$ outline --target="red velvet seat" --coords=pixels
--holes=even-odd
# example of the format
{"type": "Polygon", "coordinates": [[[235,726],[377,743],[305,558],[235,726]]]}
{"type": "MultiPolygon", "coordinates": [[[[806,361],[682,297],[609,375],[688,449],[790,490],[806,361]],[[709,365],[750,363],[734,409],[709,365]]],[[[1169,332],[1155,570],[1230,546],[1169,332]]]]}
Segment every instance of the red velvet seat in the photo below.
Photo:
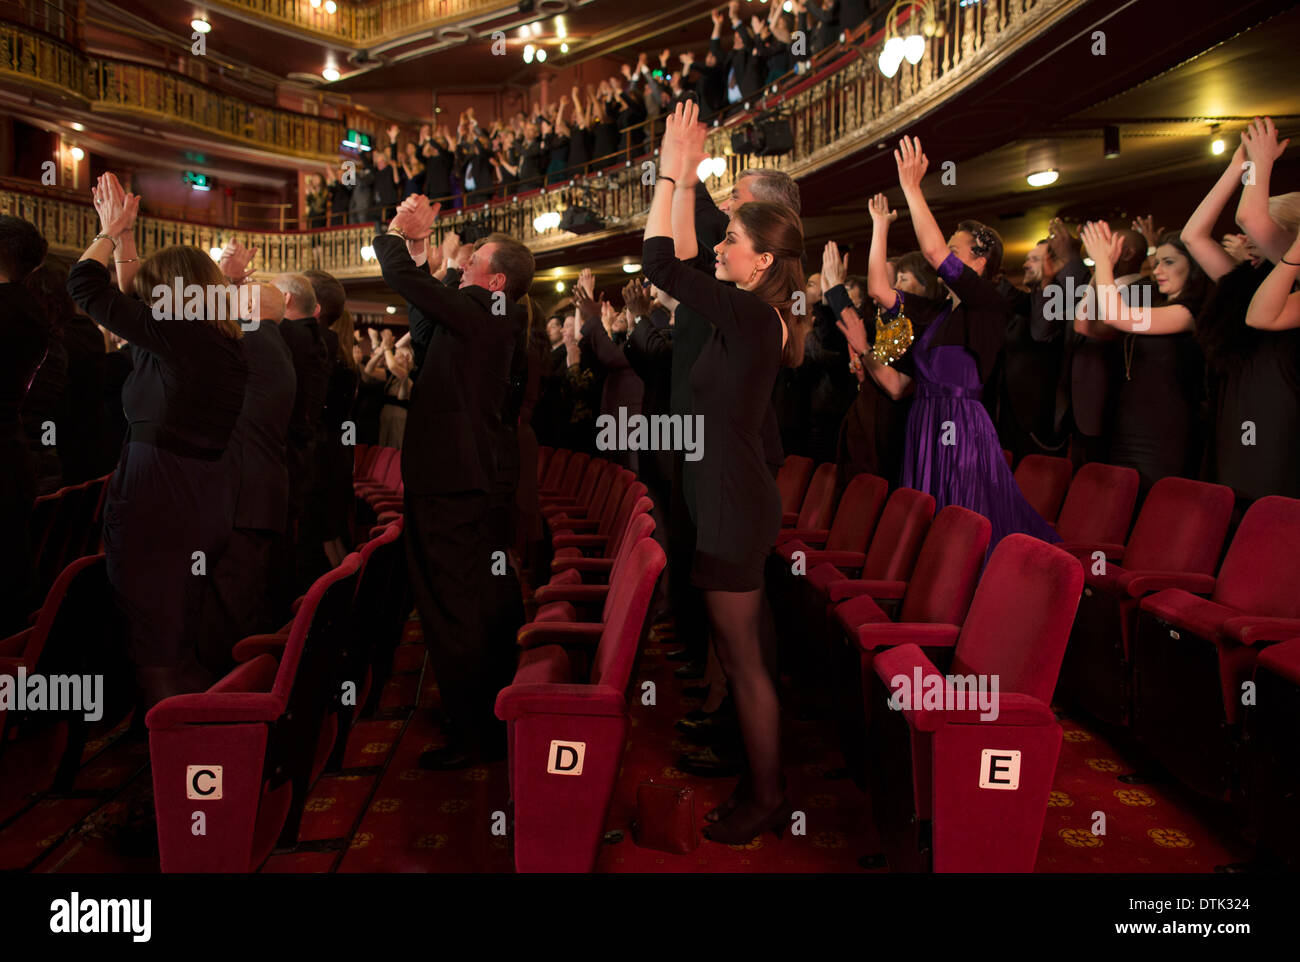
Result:
{"type": "Polygon", "coordinates": [[[788,455],[778,472],[776,481],[781,498],[783,516],[797,516],[815,467],[813,459],[797,455],[788,455]]]}
{"type": "Polygon", "coordinates": [[[829,526],[833,508],[836,480],[836,466],[828,463],[819,466],[813,474],[808,486],[798,513],[783,513],[782,528],[794,527],[805,530],[812,529],[823,529],[829,526]]]}
{"type": "Polygon", "coordinates": [[[575,497],[592,458],[585,451],[571,454],[557,485],[553,487],[544,487],[539,493],[539,499],[543,505],[559,501],[571,503],[575,497]]]}
{"type": "Polygon", "coordinates": [[[551,446],[539,445],[538,451],[537,468],[537,480],[539,487],[544,478],[549,461],[555,450],[551,446]]]}
{"type": "Polygon", "coordinates": [[[296,844],[300,818],[317,761],[322,729],[329,708],[339,632],[348,629],[361,556],[355,552],[313,584],[299,608],[286,641],[276,636],[254,636],[239,643],[235,655],[246,659],[207,691],[170,697],[152,707],[147,716],[161,865],[163,872],[247,872],[256,869],[276,844],[296,844]],[[218,768],[221,780],[221,798],[214,797],[218,768]],[[204,834],[195,833],[200,813],[204,834]],[[253,654],[265,641],[267,652],[253,654]]]}
{"type": "Polygon", "coordinates": [[[834,564],[846,571],[859,571],[866,560],[866,550],[889,493],[886,479],[868,474],[859,474],[849,482],[835,510],[833,521],[828,529],[787,528],[779,532],[775,551],[788,565],[793,563],[796,551],[801,554],[804,572],[822,563],[834,564]]]}
{"type": "Polygon", "coordinates": [[[1220,798],[1231,796],[1236,786],[1244,684],[1251,679],[1258,654],[1265,646],[1300,635],[1300,592],[1296,576],[1300,569],[1300,500],[1274,496],[1259,499],[1249,508],[1233,538],[1216,579],[1200,576],[1192,587],[1210,598],[1199,597],[1185,588],[1171,587],[1142,598],[1133,648],[1133,727],[1139,740],[1184,783],[1201,792],[1220,798]]]}
{"type": "Polygon", "coordinates": [[[607,460],[593,457],[587,464],[580,486],[572,496],[543,496],[540,500],[540,510],[547,527],[552,530],[564,527],[565,519],[590,518],[597,517],[603,509],[612,484],[620,468],[607,460]]]}
{"type": "MultiPolygon", "coordinates": [[[[604,621],[610,585],[599,583],[595,577],[584,583],[582,572],[572,566],[555,573],[547,584],[536,589],[533,596],[538,608],[538,619],[554,620],[556,611],[563,611],[562,621],[590,621],[597,618],[604,621]]],[[[652,537],[656,525],[650,514],[650,500],[640,497],[628,519],[626,529],[619,540],[615,558],[607,573],[610,583],[618,578],[623,565],[627,563],[633,547],[646,537],[652,537]]]]}
{"type": "Polygon", "coordinates": [[[556,491],[560,486],[569,461],[574,453],[566,449],[557,449],[548,462],[546,470],[539,483],[539,495],[556,491]]]}
{"type": "Polygon", "coordinates": [[[1072,476],[1073,468],[1068,458],[1039,455],[1029,455],[1021,460],[1014,473],[1015,480],[1026,500],[1048,522],[1056,522],[1072,476]]]}
{"type": "Polygon", "coordinates": [[[1090,556],[1097,551],[1103,551],[1106,557],[1116,561],[1122,560],[1124,545],[1132,519],[1140,482],[1138,473],[1133,469],[1091,462],[1082,466],[1071,482],[1055,526],[1063,541],[1057,547],[1080,556],[1090,556]]]}
{"type": "MultiPolygon", "coordinates": [[[[870,710],[872,809],[892,869],[896,871],[977,872],[1030,872],[1034,865],[1063,732],[1049,704],[1084,580],[1078,561],[1058,548],[1023,534],[1012,534],[998,543],[983,573],[962,627],[881,625],[893,641],[908,641],[874,656],[875,679],[866,700],[870,710]],[[962,697],[961,685],[983,681],[989,694],[996,679],[996,719],[962,697]],[[953,649],[952,663],[945,678],[923,651],[927,647],[953,649]],[[915,700],[902,701],[901,694],[920,680],[915,700]],[[923,697],[926,691],[939,695],[942,705],[923,697]]],[[[865,651],[873,637],[859,639],[865,651]]]]}
{"type": "Polygon", "coordinates": [[[1265,648],[1255,666],[1255,702],[1245,707],[1244,732],[1243,794],[1257,838],[1258,855],[1266,864],[1275,862],[1293,872],[1300,869],[1300,740],[1296,737],[1300,729],[1300,641],[1300,637],[1265,648]]]}
{"type": "Polygon", "coordinates": [[[627,692],[655,585],[667,559],[654,539],[641,539],[609,593],[608,616],[603,625],[556,622],[529,623],[519,633],[519,643],[525,649],[513,683],[498,694],[495,712],[508,726],[510,784],[514,815],[513,837],[515,866],[520,872],[587,872],[593,870],[629,730],[627,692]],[[575,673],[569,652],[582,653],[591,665],[589,674],[575,673]]]}
{"type": "Polygon", "coordinates": [[[49,789],[71,790],[91,727],[106,733],[131,710],[134,687],[124,651],[124,630],[107,577],[103,553],[74,560],[56,577],[32,625],[0,642],[0,674],[16,681],[20,669],[28,676],[42,675],[52,690],[51,676],[102,676],[98,719],[85,719],[96,691],[86,691],[77,683],[86,710],[53,710],[53,706],[19,711],[0,707],[0,821],[8,817],[32,793],[49,789]]]}
{"type": "Polygon", "coordinates": [[[1227,487],[1171,477],[1156,482],[1147,496],[1124,551],[1124,566],[1102,559],[1084,557],[1085,587],[1061,673],[1059,694],[1110,724],[1128,724],[1131,712],[1131,654],[1141,598],[1169,587],[1181,587],[1194,593],[1208,593],[1214,585],[1213,574],[1221,554],[1234,503],[1233,492],[1227,487]]]}
{"type": "Polygon", "coordinates": [[[552,561],[552,570],[560,570],[555,566],[564,558],[580,554],[600,555],[612,559],[617,551],[617,540],[637,502],[646,495],[645,485],[634,479],[636,475],[625,469],[619,469],[619,476],[613,482],[599,518],[571,518],[557,519],[551,541],[555,556],[552,561]]]}

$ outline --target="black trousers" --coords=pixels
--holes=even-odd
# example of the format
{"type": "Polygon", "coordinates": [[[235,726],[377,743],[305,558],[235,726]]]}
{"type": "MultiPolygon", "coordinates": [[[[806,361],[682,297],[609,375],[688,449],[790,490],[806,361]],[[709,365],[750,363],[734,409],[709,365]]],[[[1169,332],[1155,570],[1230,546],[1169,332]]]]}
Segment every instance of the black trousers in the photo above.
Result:
{"type": "Polygon", "coordinates": [[[277,631],[283,626],[283,620],[275,622],[270,592],[273,555],[281,535],[271,531],[234,528],[222,555],[209,575],[199,630],[198,657],[201,664],[219,678],[235,666],[231,651],[240,640],[251,635],[277,631]]]}
{"type": "Polygon", "coordinates": [[[483,491],[433,495],[414,495],[408,491],[405,496],[405,541],[412,589],[453,744],[466,752],[501,738],[503,729],[493,713],[496,694],[510,679],[504,676],[505,650],[489,646],[490,609],[494,599],[504,597],[505,587],[493,583],[492,560],[493,550],[506,550],[510,542],[497,541],[490,519],[493,498],[483,491]]]}

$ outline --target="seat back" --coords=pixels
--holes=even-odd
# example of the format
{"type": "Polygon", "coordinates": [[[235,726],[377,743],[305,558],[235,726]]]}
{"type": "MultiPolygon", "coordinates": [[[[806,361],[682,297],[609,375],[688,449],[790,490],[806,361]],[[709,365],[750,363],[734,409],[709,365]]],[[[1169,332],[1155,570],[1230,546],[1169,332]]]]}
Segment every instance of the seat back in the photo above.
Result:
{"type": "Polygon", "coordinates": [[[599,473],[587,504],[587,517],[599,517],[603,510],[611,491],[613,483],[618,476],[620,470],[618,466],[604,459],[594,458],[593,461],[597,466],[599,473]]]}
{"type": "Polygon", "coordinates": [[[1072,465],[1068,458],[1039,455],[1027,455],[1016,468],[1014,477],[1021,492],[1032,507],[1048,522],[1056,521],[1071,481],[1072,465]]]}
{"type": "Polygon", "coordinates": [[[1058,533],[1068,542],[1123,544],[1127,536],[1139,488],[1139,474],[1133,469],[1092,462],[1082,466],[1070,485],[1056,525],[1058,533]]]}
{"type": "Polygon", "coordinates": [[[537,479],[539,486],[545,476],[545,474],[550,458],[555,451],[552,447],[545,445],[539,445],[538,450],[537,473],[537,479]]]}
{"type": "Polygon", "coordinates": [[[69,562],[74,559],[68,557],[70,546],[75,545],[79,547],[84,537],[83,527],[89,525],[89,515],[94,506],[89,504],[89,482],[64,488],[60,491],[52,521],[36,558],[37,592],[46,592],[69,562]]]}
{"type": "Polygon", "coordinates": [[[545,493],[553,493],[559,490],[561,482],[572,453],[566,449],[557,449],[548,463],[546,473],[541,483],[541,491],[545,493]]]}
{"type": "MultiPolygon", "coordinates": [[[[608,583],[612,586],[620,577],[636,546],[643,539],[652,537],[655,527],[654,521],[649,512],[649,498],[643,498],[638,501],[638,506],[629,519],[628,524],[620,539],[620,544],[610,569],[608,583]],[[643,503],[647,506],[644,511],[640,509],[643,503]]],[[[612,589],[606,593],[600,621],[605,623],[611,615],[611,605],[614,595],[612,589]]]]}
{"type": "Polygon", "coordinates": [[[776,480],[781,499],[783,514],[793,514],[798,513],[815,466],[811,458],[795,455],[788,455],[780,468],[776,480]]]}
{"type": "MultiPolygon", "coordinates": [[[[633,538],[634,523],[641,516],[649,517],[653,507],[653,503],[643,491],[633,502],[623,525],[618,528],[615,537],[611,538],[607,556],[613,556],[616,560],[626,547],[630,547],[628,539],[633,537],[632,545],[640,536],[633,538]]],[[[651,520],[651,531],[655,525],[651,520]]],[[[633,491],[630,486],[629,492],[633,491]]]]}
{"type": "Polygon", "coordinates": [[[403,519],[400,517],[359,548],[360,566],[350,630],[344,635],[339,664],[339,685],[332,695],[335,711],[354,718],[367,701],[373,676],[372,668],[377,650],[395,648],[408,612],[394,596],[396,585],[405,579],[405,551],[402,541],[403,519]],[[355,685],[351,707],[346,705],[342,697],[342,683],[355,685]]]}
{"type": "Polygon", "coordinates": [[[888,495],[888,481],[875,475],[863,473],[853,478],[847,486],[836,509],[826,544],[827,550],[865,551],[880,516],[888,495]]]}
{"type": "Polygon", "coordinates": [[[1123,563],[1124,568],[1135,571],[1170,571],[1213,574],[1221,554],[1234,503],[1233,491],[1228,487],[1175,477],[1168,477],[1156,482],[1147,495],[1127,543],[1123,563]]]}
{"type": "Polygon", "coordinates": [[[1060,548],[1018,532],[1002,539],[996,546],[977,587],[962,628],[952,662],[952,674],[998,676],[998,691],[1028,694],[1049,705],[1083,587],[1083,568],[1077,559],[1060,548]]]}
{"type": "Polygon", "coordinates": [[[591,459],[590,455],[584,452],[578,452],[571,456],[560,483],[559,494],[566,497],[572,497],[576,495],[591,459]]]}
{"type": "Polygon", "coordinates": [[[1245,514],[1234,536],[1217,578],[1212,600],[1252,615],[1292,618],[1300,617],[1300,592],[1297,588],[1297,574],[1300,570],[1300,500],[1277,496],[1268,496],[1255,501],[1245,514]]]}
{"type": "Polygon", "coordinates": [[[991,524],[986,517],[957,505],[948,505],[935,516],[926,535],[910,577],[900,610],[898,621],[962,625],[979,579],[991,535],[991,524]]]}
{"type": "Polygon", "coordinates": [[[580,483],[574,495],[574,499],[577,504],[587,507],[591,505],[596,486],[604,475],[606,466],[610,463],[603,459],[592,457],[588,461],[580,483]]]}
{"type": "Polygon", "coordinates": [[[606,608],[607,616],[592,666],[590,683],[609,686],[622,693],[628,685],[648,610],[659,576],[666,564],[664,552],[652,538],[643,538],[634,546],[626,563],[610,587],[606,608]]]}
{"type": "Polygon", "coordinates": [[[618,530],[615,522],[624,505],[629,487],[635,482],[635,474],[628,469],[618,468],[618,476],[612,485],[601,512],[596,529],[596,533],[608,535],[618,530]]]}
{"type": "Polygon", "coordinates": [[[611,556],[616,553],[619,540],[639,501],[644,498],[648,500],[646,486],[640,481],[631,481],[625,490],[616,510],[610,515],[608,525],[602,524],[600,533],[607,535],[609,539],[607,554],[611,556]]]}
{"type": "Polygon", "coordinates": [[[796,527],[803,529],[828,529],[831,517],[836,479],[836,466],[828,463],[818,467],[814,473],[807,489],[799,515],[796,527]]]}
{"type": "Polygon", "coordinates": [[[893,492],[886,503],[867,552],[861,577],[870,580],[906,580],[911,573],[934,516],[935,499],[929,494],[908,488],[899,488],[893,492]]]}
{"type": "Polygon", "coordinates": [[[380,447],[372,464],[369,477],[363,480],[375,483],[383,483],[387,477],[393,461],[400,460],[398,449],[385,446],[380,447]]]}

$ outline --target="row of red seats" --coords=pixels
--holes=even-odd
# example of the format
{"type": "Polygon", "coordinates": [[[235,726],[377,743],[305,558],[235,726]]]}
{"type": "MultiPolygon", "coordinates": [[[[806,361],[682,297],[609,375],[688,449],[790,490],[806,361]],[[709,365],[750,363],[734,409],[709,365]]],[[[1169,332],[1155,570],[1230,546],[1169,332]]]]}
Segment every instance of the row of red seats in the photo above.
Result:
{"type": "MultiPolygon", "coordinates": [[[[1076,619],[1068,591],[1057,607],[1070,610],[1069,642],[1059,680],[1059,692],[1109,721],[1132,722],[1136,737],[1185,783],[1203,792],[1247,802],[1270,849],[1295,856],[1294,803],[1279,810],[1276,794],[1261,794],[1260,781],[1278,784],[1277,768],[1260,762],[1290,750],[1276,725],[1261,733],[1257,723],[1258,689],[1284,690],[1268,708],[1286,705],[1295,731],[1295,647],[1279,646],[1279,654],[1256,659],[1263,647],[1300,633],[1300,600],[1291,588],[1300,558],[1300,503],[1286,498],[1263,498],[1249,509],[1219,566],[1234,501],[1230,489],[1175,477],[1156,483],[1129,533],[1138,476],[1128,469],[1089,463],[1074,477],[1064,459],[1030,457],[1015,472],[1027,497],[1055,522],[1086,586],[1076,619]]],[[[790,458],[782,494],[796,497],[802,478],[810,477],[798,519],[815,527],[783,531],[776,547],[770,583],[785,638],[803,635],[799,656],[832,690],[845,753],[857,775],[866,778],[865,739],[860,719],[876,715],[869,690],[880,673],[879,651],[905,636],[932,642],[932,657],[968,630],[978,574],[989,536],[987,520],[952,506],[932,518],[933,499],[902,488],[885,500],[884,480],[861,475],[848,485],[828,529],[833,465],[816,469],[790,458]],[[847,691],[842,679],[854,676],[852,661],[861,668],[861,695],[847,691]]],[[[1036,686],[1045,701],[1057,685],[1060,656],[1044,638],[1036,655],[1036,686]]],[[[1035,606],[1024,589],[1005,598],[1006,608],[1018,616],[1002,631],[1009,651],[1022,614],[1035,606]]],[[[966,870],[988,869],[987,853],[968,847],[966,870]]],[[[1299,772],[1293,764],[1289,778],[1280,797],[1294,799],[1299,772]]],[[[1019,871],[1032,867],[1034,849],[1020,851],[1019,871]]],[[[984,796],[1005,809],[1015,792],[984,796]]],[[[938,841],[922,854],[939,868],[938,841]]],[[[951,837],[946,865],[955,865],[951,837]]],[[[991,559],[978,590],[994,568],[991,559]]]]}
{"type": "Polygon", "coordinates": [[[76,559],[97,553],[101,549],[102,515],[110,475],[69,486],[35,499],[29,522],[29,541],[35,565],[34,593],[43,598],[63,570],[76,559]]]}

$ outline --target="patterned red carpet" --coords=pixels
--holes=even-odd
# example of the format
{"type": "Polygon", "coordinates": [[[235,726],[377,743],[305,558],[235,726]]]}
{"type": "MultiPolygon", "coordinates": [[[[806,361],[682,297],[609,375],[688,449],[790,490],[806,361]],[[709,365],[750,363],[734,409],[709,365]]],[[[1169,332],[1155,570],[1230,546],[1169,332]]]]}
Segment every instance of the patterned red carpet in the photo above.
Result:
{"type": "MultiPolygon", "coordinates": [[[[441,743],[430,709],[437,704],[437,687],[428,672],[417,621],[409,623],[376,719],[363,721],[351,734],[343,774],[323,776],[308,800],[298,847],[271,855],[263,872],[512,872],[508,838],[493,831],[508,810],[506,763],[448,773],[423,772],[415,764],[420,753],[441,743]]],[[[646,779],[694,786],[699,816],[730,794],[732,780],[689,779],[672,767],[680,752],[692,746],[679,740],[673,723],[699,702],[683,697],[665,654],[673,645],[667,638],[646,643],[634,687],[653,680],[658,694],[656,705],[634,704],[629,746],[607,824],[614,834],[599,857],[599,872],[861,872],[858,858],[878,850],[866,797],[849,781],[822,777],[841,763],[823,723],[787,722],[785,747],[791,799],[806,815],[807,835],[765,836],[742,848],[704,842],[689,855],[671,855],[638,847],[627,829],[634,812],[636,786],[646,779]]],[[[1135,770],[1122,753],[1092,728],[1064,718],[1065,738],[1036,867],[1039,872],[1204,872],[1248,858],[1249,846],[1235,836],[1227,813],[1169,783],[1133,783],[1119,780],[1135,770]],[[1097,811],[1106,814],[1106,834],[1091,833],[1097,811]]],[[[22,797],[0,812],[0,870],[54,872],[157,872],[157,857],[122,855],[121,826],[138,822],[152,799],[146,739],[123,725],[91,742],[73,792],[22,797]]]]}

